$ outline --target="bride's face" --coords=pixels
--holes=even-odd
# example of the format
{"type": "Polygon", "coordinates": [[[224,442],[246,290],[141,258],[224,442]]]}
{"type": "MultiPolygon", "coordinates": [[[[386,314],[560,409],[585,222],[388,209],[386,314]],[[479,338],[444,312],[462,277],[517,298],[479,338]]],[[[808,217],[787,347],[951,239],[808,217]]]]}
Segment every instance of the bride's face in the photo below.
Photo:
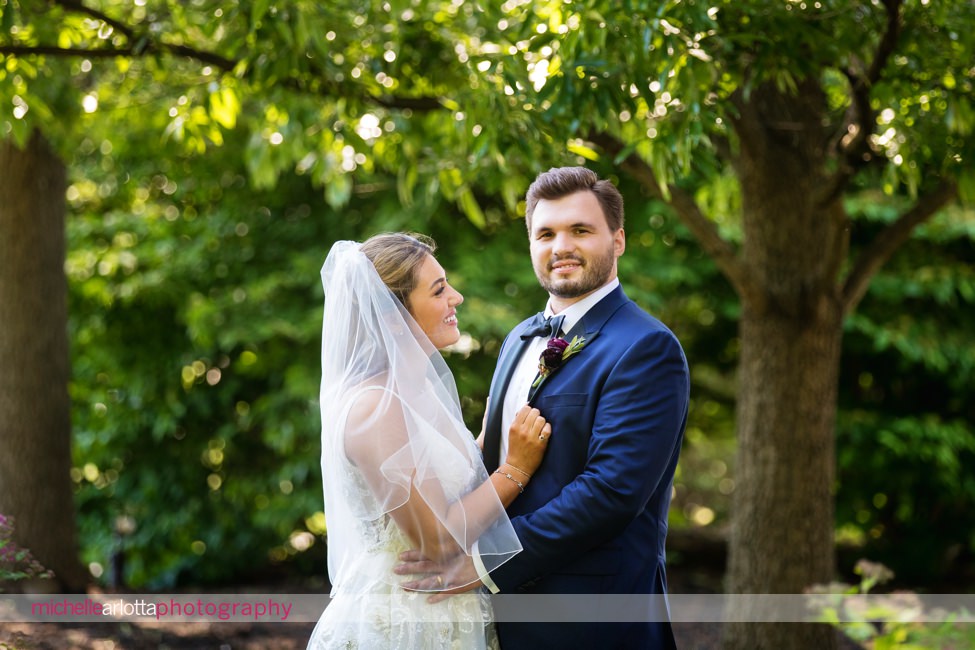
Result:
{"type": "Polygon", "coordinates": [[[463,296],[447,282],[445,271],[433,256],[428,255],[417,271],[417,285],[409,295],[410,313],[433,344],[440,349],[456,343],[460,336],[456,312],[456,307],[464,301],[463,296]]]}

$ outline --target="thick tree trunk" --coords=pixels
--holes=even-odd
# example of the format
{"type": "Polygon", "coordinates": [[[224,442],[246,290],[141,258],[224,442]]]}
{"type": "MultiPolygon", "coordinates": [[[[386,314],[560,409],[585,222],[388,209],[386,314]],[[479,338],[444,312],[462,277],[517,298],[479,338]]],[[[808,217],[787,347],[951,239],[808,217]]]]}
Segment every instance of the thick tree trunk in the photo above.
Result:
{"type": "MultiPolygon", "coordinates": [[[[729,550],[728,589],[729,594],[801,593],[813,584],[830,582],[834,575],[833,531],[834,429],[842,316],[837,277],[839,262],[845,253],[844,219],[841,205],[817,206],[813,200],[822,181],[824,150],[820,114],[823,99],[815,86],[800,89],[800,97],[786,97],[769,88],[756,91],[742,107],[741,119],[735,124],[742,144],[737,170],[742,184],[744,238],[742,256],[751,284],[751,293],[743,297],[740,327],[741,348],[737,410],[738,453],[729,550]]],[[[835,648],[835,631],[824,625],[733,623],[726,627],[725,650],[835,648]]],[[[747,605],[732,611],[732,615],[751,618],[747,605]]]]}
{"type": "Polygon", "coordinates": [[[67,322],[67,285],[64,270],[66,168],[38,131],[34,133],[24,151],[9,141],[0,142],[0,512],[16,518],[15,542],[29,548],[37,560],[55,573],[62,589],[77,590],[84,586],[84,576],[77,557],[74,506],[70,478],[70,408],[67,388],[69,377],[67,322]]]}
{"type": "MultiPolygon", "coordinates": [[[[741,321],[741,353],[737,424],[739,448],[733,522],[730,545],[728,592],[733,594],[768,593],[800,594],[813,584],[830,582],[834,574],[833,533],[834,421],[840,339],[840,317],[836,310],[810,322],[800,323],[794,319],[759,316],[746,309],[741,321]]],[[[807,625],[742,624],[729,626],[725,648],[749,649],[828,648],[834,632],[826,626],[807,625]]],[[[735,612],[747,619],[751,614],[745,609],[735,612]]]]}

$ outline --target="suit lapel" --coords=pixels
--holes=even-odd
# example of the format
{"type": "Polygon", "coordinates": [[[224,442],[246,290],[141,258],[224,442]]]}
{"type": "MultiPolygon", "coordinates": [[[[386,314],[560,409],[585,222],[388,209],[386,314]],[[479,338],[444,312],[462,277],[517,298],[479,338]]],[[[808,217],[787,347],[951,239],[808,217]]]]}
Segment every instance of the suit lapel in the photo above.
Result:
{"type": "Polygon", "coordinates": [[[500,465],[499,461],[501,437],[501,423],[505,394],[516,366],[530,340],[526,341],[520,338],[520,334],[525,328],[524,324],[512,333],[508,338],[513,343],[508,346],[499,362],[498,370],[495,374],[489,393],[491,397],[485,431],[484,450],[484,464],[489,473],[494,471],[500,465]]]}

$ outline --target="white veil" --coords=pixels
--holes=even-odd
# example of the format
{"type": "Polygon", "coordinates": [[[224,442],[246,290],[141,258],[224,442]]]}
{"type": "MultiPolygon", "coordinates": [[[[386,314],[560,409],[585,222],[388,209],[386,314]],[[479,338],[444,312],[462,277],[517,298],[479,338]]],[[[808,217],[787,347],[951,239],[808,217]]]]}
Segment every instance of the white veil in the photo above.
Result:
{"type": "MultiPolygon", "coordinates": [[[[341,241],[334,243],[321,271],[325,297],[322,346],[322,377],[320,397],[322,424],[322,463],[330,579],[336,587],[366,543],[362,532],[389,513],[405,533],[404,520],[414,533],[410,539],[446,556],[472,552],[473,544],[489,572],[519,552],[522,548],[487,474],[472,435],[463,422],[453,377],[442,357],[405,308],[381,280],[374,267],[355,242],[341,241]]],[[[399,584],[404,577],[389,575],[389,582],[399,584]]]]}

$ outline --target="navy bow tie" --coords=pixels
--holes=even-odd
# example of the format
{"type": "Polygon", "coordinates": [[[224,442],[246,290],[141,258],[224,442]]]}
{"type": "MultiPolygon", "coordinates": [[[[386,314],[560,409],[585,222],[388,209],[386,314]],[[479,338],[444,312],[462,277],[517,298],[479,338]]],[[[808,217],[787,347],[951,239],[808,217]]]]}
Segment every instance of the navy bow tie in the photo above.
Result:
{"type": "Polygon", "coordinates": [[[557,315],[546,320],[541,312],[534,317],[527,329],[521,335],[521,340],[527,340],[538,337],[553,338],[558,335],[565,315],[557,315]]]}

